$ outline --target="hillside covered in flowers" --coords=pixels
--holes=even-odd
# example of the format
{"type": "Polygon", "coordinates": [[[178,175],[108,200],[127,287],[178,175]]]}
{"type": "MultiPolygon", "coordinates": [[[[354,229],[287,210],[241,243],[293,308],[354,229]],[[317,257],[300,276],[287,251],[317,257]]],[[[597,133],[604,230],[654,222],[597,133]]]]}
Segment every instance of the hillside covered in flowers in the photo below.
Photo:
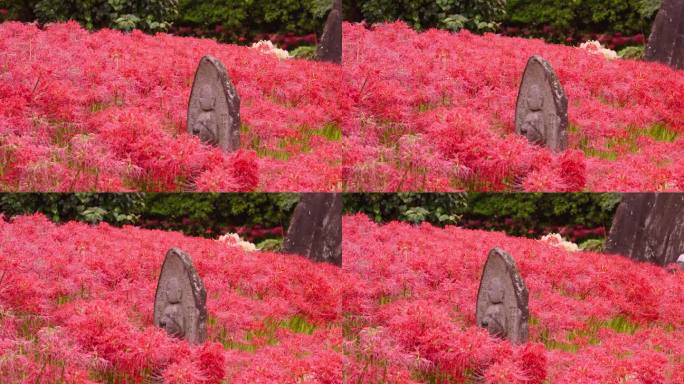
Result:
{"type": "Polygon", "coordinates": [[[435,30],[418,33],[401,23],[375,25],[371,30],[361,25],[345,24],[343,67],[351,86],[352,113],[345,116],[343,130],[346,142],[344,177],[348,190],[376,191],[417,190],[426,191],[475,190],[578,191],[648,191],[684,189],[684,139],[684,73],[661,64],[627,60],[609,60],[602,55],[578,48],[545,43],[541,40],[505,37],[489,34],[480,36],[464,31],[456,34],[435,30]],[[569,99],[569,150],[561,155],[553,155],[547,150],[530,145],[527,140],[514,134],[515,106],[519,86],[528,57],[541,54],[554,68],[569,99]]]}
{"type": "Polygon", "coordinates": [[[622,383],[684,383],[684,301],[684,271],[673,265],[666,268],[636,263],[622,256],[568,251],[537,240],[509,237],[502,233],[468,230],[450,226],[439,228],[426,224],[415,226],[397,222],[379,226],[362,215],[344,217],[343,225],[343,271],[358,281],[353,299],[346,300],[345,350],[353,359],[345,372],[347,382],[370,383],[622,383]],[[480,277],[488,252],[495,247],[501,247],[513,256],[529,291],[530,329],[529,343],[518,347],[491,337],[486,331],[475,326],[475,306],[480,277]]]}
{"type": "Polygon", "coordinates": [[[344,89],[340,69],[335,66],[300,60],[283,60],[255,49],[217,43],[209,39],[183,38],[165,34],[151,36],[135,31],[129,34],[105,29],[91,34],[74,22],[49,25],[42,29],[32,24],[0,23],[0,191],[114,191],[137,190],[164,191],[192,190],[227,191],[329,191],[341,188],[341,134],[339,124],[348,103],[340,99],[340,89],[344,89]],[[241,151],[227,155],[187,134],[186,111],[195,70],[202,56],[212,54],[224,63],[241,99],[241,151]]]}
{"type": "Polygon", "coordinates": [[[53,24],[41,29],[35,25],[7,22],[0,26],[0,190],[25,190],[116,190],[329,191],[333,190],[372,191],[526,190],[531,191],[651,191],[684,189],[681,134],[684,129],[684,74],[661,64],[608,58],[589,50],[545,43],[540,40],[430,30],[419,34],[402,23],[380,24],[372,28],[345,22],[342,66],[293,59],[281,59],[265,50],[222,44],[210,40],[107,30],[89,33],[74,23],[53,24]],[[186,111],[193,74],[201,56],[212,54],[224,63],[241,99],[242,150],[228,156],[186,134],[186,111]],[[559,156],[531,144],[514,133],[514,110],[520,80],[529,56],[542,55],[555,69],[569,99],[569,150],[559,156]]]}
{"type": "Polygon", "coordinates": [[[341,297],[348,297],[349,285],[338,267],[312,263],[302,257],[264,252],[250,252],[222,241],[187,237],[179,233],[140,229],[133,227],[116,228],[105,224],[94,226],[73,222],[58,226],[39,214],[0,221],[0,380],[4,383],[123,383],[156,382],[186,384],[251,383],[340,383],[345,357],[342,352],[342,330],[341,297]],[[172,247],[179,247],[190,255],[207,291],[208,341],[199,347],[168,336],[164,330],[154,327],[152,319],[156,285],[165,253],[172,247]]]}

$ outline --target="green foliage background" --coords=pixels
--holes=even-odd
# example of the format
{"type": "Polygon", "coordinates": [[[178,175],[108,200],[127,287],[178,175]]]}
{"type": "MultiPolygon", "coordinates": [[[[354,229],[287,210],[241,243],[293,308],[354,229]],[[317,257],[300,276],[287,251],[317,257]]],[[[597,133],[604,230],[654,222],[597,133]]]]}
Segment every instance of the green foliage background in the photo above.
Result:
{"type": "Polygon", "coordinates": [[[180,0],[177,24],[183,26],[198,27],[208,35],[212,36],[224,41],[237,41],[241,37],[251,41],[255,35],[262,33],[292,33],[298,35],[310,34],[322,28],[323,18],[332,3],[322,0],[208,0],[204,1],[188,0],[180,0]],[[215,26],[221,26],[220,30],[216,30],[215,26]]]}
{"type": "Polygon", "coordinates": [[[75,220],[91,223],[107,222],[117,226],[128,224],[138,225],[142,227],[181,231],[189,235],[196,236],[215,237],[226,232],[228,227],[242,226],[266,228],[287,227],[292,212],[299,198],[297,194],[284,193],[280,194],[252,193],[236,194],[202,193],[173,194],[153,193],[78,193],[70,194],[48,193],[0,194],[0,211],[6,217],[41,212],[57,223],[75,220]]]}
{"type": "MultiPolygon", "coordinates": [[[[182,231],[188,235],[213,237],[225,233],[229,227],[243,226],[263,228],[286,227],[300,195],[293,193],[238,193],[232,194],[210,193],[77,193],[70,194],[49,193],[18,193],[14,194],[0,194],[0,212],[7,217],[41,212],[57,223],[76,220],[92,223],[107,222],[114,225],[132,224],[150,228],[182,231]]],[[[377,222],[397,220],[415,223],[427,222],[439,226],[454,224],[483,229],[500,230],[516,236],[537,236],[551,227],[576,226],[587,228],[610,228],[614,213],[620,200],[620,195],[612,193],[567,193],[561,194],[527,193],[512,194],[502,193],[355,193],[343,195],[345,213],[364,213],[377,222]]]]}
{"type": "Polygon", "coordinates": [[[435,225],[457,224],[467,206],[467,195],[463,193],[435,193],[431,194],[415,193],[352,193],[343,195],[344,213],[364,213],[375,221],[380,223],[396,220],[413,223],[428,222],[435,225]]]}
{"type": "Polygon", "coordinates": [[[242,226],[266,228],[280,227],[287,228],[290,217],[299,199],[298,194],[290,193],[238,193],[224,194],[220,193],[160,194],[145,194],[145,206],[144,215],[141,222],[142,226],[181,231],[192,236],[205,236],[212,237],[225,233],[228,226],[242,226]]]}
{"type": "Polygon", "coordinates": [[[504,231],[511,235],[535,237],[548,232],[549,228],[560,227],[604,228],[608,230],[611,226],[614,213],[621,198],[619,194],[577,193],[552,194],[546,193],[521,193],[517,194],[499,193],[428,194],[410,193],[382,194],[378,192],[365,194],[348,194],[344,195],[345,213],[364,213],[377,222],[388,222],[394,220],[404,221],[413,223],[428,222],[434,225],[458,224],[471,228],[504,231]]]}
{"type": "Polygon", "coordinates": [[[621,33],[627,35],[642,33],[648,36],[655,13],[659,9],[661,0],[577,0],[567,1],[545,0],[508,0],[506,24],[524,26],[528,28],[539,29],[546,25],[554,27],[563,36],[571,35],[577,31],[602,33],[600,32],[621,33]]]}
{"type": "Polygon", "coordinates": [[[587,228],[610,228],[614,214],[622,196],[616,193],[521,193],[511,194],[489,193],[468,193],[467,208],[463,215],[463,221],[474,221],[477,228],[496,230],[502,230],[512,235],[537,237],[541,233],[545,233],[550,226],[579,226],[587,228]]]}
{"type": "MultiPolygon", "coordinates": [[[[332,0],[68,0],[0,0],[0,9],[7,9],[9,14],[5,19],[46,22],[74,19],[90,29],[106,27],[128,30],[135,28],[150,32],[165,31],[174,23],[178,27],[189,27],[193,35],[214,37],[224,41],[252,41],[255,36],[266,33],[304,35],[321,32],[325,15],[331,6],[332,0]]],[[[365,20],[370,24],[384,21],[403,20],[416,29],[441,28],[455,31],[464,28],[477,32],[494,31],[501,25],[519,26],[538,31],[540,36],[562,42],[566,37],[588,32],[633,34],[650,32],[650,26],[662,0],[578,0],[566,1],[544,0],[345,0],[344,5],[345,19],[354,22],[365,20]],[[553,35],[544,29],[550,25],[554,30],[553,35]]]]}
{"type": "Polygon", "coordinates": [[[106,27],[124,30],[131,30],[135,28],[145,31],[154,32],[167,30],[178,15],[178,0],[0,0],[0,8],[7,9],[9,13],[8,18],[26,21],[36,20],[41,23],[71,20],[77,21],[90,30],[106,27]]]}
{"type": "Polygon", "coordinates": [[[39,212],[44,214],[53,221],[60,223],[72,220],[76,220],[91,223],[97,223],[105,221],[118,226],[126,224],[132,224],[138,222],[145,206],[143,194],[139,193],[34,193],[9,193],[0,195],[0,212],[6,217],[39,212]]]}

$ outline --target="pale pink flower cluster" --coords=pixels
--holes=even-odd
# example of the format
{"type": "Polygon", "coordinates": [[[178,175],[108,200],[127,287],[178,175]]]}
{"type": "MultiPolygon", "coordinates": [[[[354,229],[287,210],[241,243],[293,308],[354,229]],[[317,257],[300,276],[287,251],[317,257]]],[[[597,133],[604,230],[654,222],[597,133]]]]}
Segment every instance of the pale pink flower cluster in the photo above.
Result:
{"type": "Polygon", "coordinates": [[[281,49],[276,46],[269,40],[262,40],[258,42],[253,44],[252,44],[251,48],[255,49],[262,53],[271,54],[275,56],[280,59],[287,59],[291,58],[289,51],[281,49]]]}
{"type": "Polygon", "coordinates": [[[541,241],[551,246],[564,249],[569,252],[577,252],[580,250],[578,245],[574,243],[564,240],[560,234],[555,233],[551,233],[542,237],[540,241],[541,241]]]}
{"type": "Polygon", "coordinates": [[[603,55],[607,59],[611,60],[616,59],[619,57],[616,51],[603,47],[600,42],[595,40],[591,40],[581,44],[579,48],[585,50],[590,53],[595,54],[599,54],[603,55]]]}
{"type": "Polygon", "coordinates": [[[229,246],[234,247],[238,247],[242,248],[245,252],[253,252],[258,250],[255,244],[241,239],[239,235],[235,233],[227,233],[216,240],[223,243],[229,246]]]}

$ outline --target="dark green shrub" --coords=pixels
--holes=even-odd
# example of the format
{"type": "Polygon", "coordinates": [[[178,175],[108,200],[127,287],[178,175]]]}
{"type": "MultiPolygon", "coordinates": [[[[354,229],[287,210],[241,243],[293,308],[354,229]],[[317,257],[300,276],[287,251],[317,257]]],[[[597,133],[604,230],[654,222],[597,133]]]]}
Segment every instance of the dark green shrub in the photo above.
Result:
{"type": "Polygon", "coordinates": [[[385,194],[371,193],[369,194],[348,194],[344,196],[345,213],[364,213],[377,222],[385,222],[397,220],[415,223],[426,221],[435,225],[455,224],[474,229],[504,231],[511,235],[537,238],[552,231],[557,231],[566,227],[568,239],[581,240],[602,237],[611,225],[613,216],[620,199],[619,194],[602,194],[586,193],[580,194],[506,193],[431,194],[409,193],[385,194]]]}
{"type": "Polygon", "coordinates": [[[380,0],[359,0],[357,3],[365,20],[371,23],[386,21],[404,20],[413,27],[419,30],[431,28],[440,28],[452,30],[458,30],[465,28],[475,31],[491,31],[497,29],[499,22],[503,20],[505,16],[506,4],[505,0],[380,0]]]}
{"type": "Polygon", "coordinates": [[[15,194],[0,194],[0,211],[7,217],[38,212],[42,213],[55,222],[64,222],[72,220],[84,221],[92,224],[104,221],[117,226],[136,223],[143,212],[144,206],[143,194],[137,193],[44,193],[19,193],[15,194]]]}
{"type": "Polygon", "coordinates": [[[344,195],[344,211],[348,213],[364,213],[377,222],[386,222],[394,220],[405,221],[412,223],[427,222],[440,226],[457,223],[466,206],[466,195],[461,193],[436,193],[432,194],[414,193],[355,193],[344,195]]]}
{"type": "Polygon", "coordinates": [[[179,17],[176,24],[180,27],[194,27],[207,35],[226,41],[237,41],[241,38],[251,42],[255,36],[265,33],[272,33],[304,35],[318,31],[322,26],[324,16],[331,5],[330,1],[318,0],[208,0],[204,1],[186,0],[180,0],[179,7],[179,17]]]}
{"type": "Polygon", "coordinates": [[[114,225],[132,224],[147,228],[181,231],[189,235],[196,236],[215,237],[238,227],[247,227],[250,231],[242,236],[255,240],[272,237],[278,237],[278,233],[269,229],[279,227],[286,228],[298,199],[298,194],[244,193],[240,194],[198,193],[176,194],[150,193],[77,193],[71,194],[49,193],[35,193],[23,194],[0,194],[0,212],[6,217],[39,212],[58,223],[75,220],[91,223],[107,222],[114,225]]]}
{"type": "Polygon", "coordinates": [[[625,59],[629,59],[640,60],[644,58],[645,50],[644,46],[631,46],[623,49],[618,52],[619,57],[625,59]]]}
{"type": "Polygon", "coordinates": [[[305,59],[312,60],[315,58],[316,48],[315,46],[300,46],[291,51],[290,54],[292,57],[300,59],[305,59]]]}
{"type": "Polygon", "coordinates": [[[563,227],[578,229],[574,236],[580,239],[587,237],[595,237],[597,232],[590,229],[603,229],[607,232],[612,223],[612,219],[620,199],[620,195],[611,193],[606,194],[594,193],[523,193],[515,194],[483,193],[469,193],[467,203],[467,208],[463,215],[462,224],[471,228],[494,230],[501,230],[516,236],[537,237],[563,227]],[[587,234],[581,234],[586,230],[587,234]]]}
{"type": "Polygon", "coordinates": [[[0,8],[7,8],[9,12],[9,18],[25,21],[37,20],[41,23],[75,20],[88,29],[94,29],[106,27],[124,30],[131,30],[135,28],[150,32],[163,31],[167,30],[178,14],[178,0],[17,0],[0,0],[0,8]]]}
{"type": "MultiPolygon", "coordinates": [[[[291,214],[298,200],[298,194],[278,193],[232,193],[228,194],[214,193],[173,194],[155,193],[145,194],[145,210],[140,225],[144,227],[181,231],[189,235],[212,237],[223,234],[233,227],[244,226],[266,229],[276,227],[287,228],[291,214]]],[[[255,234],[254,238],[261,238],[260,234],[255,234]]]]}
{"type": "Polygon", "coordinates": [[[660,0],[579,0],[567,1],[545,0],[509,0],[507,6],[508,17],[506,23],[534,29],[549,26],[553,28],[559,33],[570,36],[579,32],[616,33],[631,35],[642,33],[649,34],[654,15],[660,4],[660,0]]]}

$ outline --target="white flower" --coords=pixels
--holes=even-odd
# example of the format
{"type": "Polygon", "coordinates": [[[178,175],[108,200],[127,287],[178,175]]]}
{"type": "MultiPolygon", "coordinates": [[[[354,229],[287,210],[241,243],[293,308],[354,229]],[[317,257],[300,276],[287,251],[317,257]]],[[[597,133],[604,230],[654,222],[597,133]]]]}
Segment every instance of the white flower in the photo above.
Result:
{"type": "Polygon", "coordinates": [[[270,54],[275,55],[278,59],[287,59],[291,58],[289,51],[281,49],[274,45],[271,41],[267,40],[262,40],[253,44],[251,48],[255,49],[265,54],[270,54]]]}
{"type": "Polygon", "coordinates": [[[593,41],[588,41],[580,45],[580,49],[586,50],[588,52],[594,54],[599,54],[603,55],[607,59],[616,59],[620,56],[614,51],[603,47],[599,41],[591,40],[593,41]]]}
{"type": "Polygon", "coordinates": [[[247,241],[241,239],[238,234],[234,233],[229,233],[220,237],[217,241],[221,242],[229,246],[242,248],[244,251],[251,252],[257,251],[256,245],[247,241]]]}
{"type": "Polygon", "coordinates": [[[562,248],[569,252],[576,252],[580,250],[577,244],[567,241],[562,238],[560,234],[552,233],[544,236],[539,240],[551,246],[555,247],[562,248]]]}

